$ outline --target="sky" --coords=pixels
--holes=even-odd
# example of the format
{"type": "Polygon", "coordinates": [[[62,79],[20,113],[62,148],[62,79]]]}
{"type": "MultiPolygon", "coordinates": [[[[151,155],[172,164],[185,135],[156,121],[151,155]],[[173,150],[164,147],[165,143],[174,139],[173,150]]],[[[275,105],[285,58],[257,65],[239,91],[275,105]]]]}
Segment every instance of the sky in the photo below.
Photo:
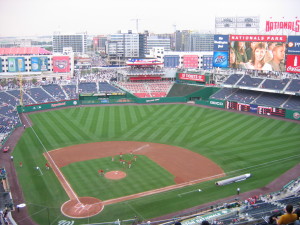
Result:
{"type": "Polygon", "coordinates": [[[300,18],[300,0],[251,0],[247,1],[239,0],[144,0],[47,0],[0,0],[0,37],[19,36],[51,35],[56,31],[63,33],[75,33],[86,32],[90,35],[115,33],[119,30],[125,31],[138,29],[139,33],[145,30],[155,33],[172,33],[175,29],[180,30],[189,30],[215,33],[214,27],[215,17],[232,16],[260,16],[261,22],[271,18],[274,22],[277,19],[282,19],[290,21],[296,21],[295,17],[300,18]]]}

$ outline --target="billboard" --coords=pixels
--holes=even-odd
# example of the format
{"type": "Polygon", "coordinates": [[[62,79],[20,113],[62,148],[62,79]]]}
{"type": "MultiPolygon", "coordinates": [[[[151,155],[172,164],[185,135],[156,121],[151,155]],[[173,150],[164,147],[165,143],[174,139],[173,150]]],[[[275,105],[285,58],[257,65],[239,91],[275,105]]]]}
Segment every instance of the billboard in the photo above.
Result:
{"type": "Polygon", "coordinates": [[[7,60],[8,60],[8,72],[17,72],[16,58],[9,57],[7,60]]]}
{"type": "Polygon", "coordinates": [[[285,60],[286,44],[287,36],[281,35],[230,35],[229,68],[242,69],[259,70],[270,71],[278,71],[285,72],[285,60]]]}
{"type": "Polygon", "coordinates": [[[214,51],[228,51],[229,47],[229,35],[214,35],[214,51]]]}
{"type": "Polygon", "coordinates": [[[20,72],[25,72],[25,58],[23,57],[18,57],[16,58],[17,64],[17,71],[20,72]]]}
{"type": "Polygon", "coordinates": [[[224,68],[228,67],[228,52],[214,52],[213,57],[213,67],[217,67],[224,68]]]}
{"type": "Polygon", "coordinates": [[[288,36],[288,37],[287,54],[300,55],[300,36],[288,36]]]}
{"type": "Polygon", "coordinates": [[[202,68],[205,70],[209,70],[213,69],[213,65],[212,60],[213,62],[213,56],[211,55],[203,55],[202,58],[202,68]]]}
{"type": "Polygon", "coordinates": [[[198,68],[198,63],[199,59],[198,55],[184,55],[183,58],[183,68],[198,68]]]}
{"type": "Polygon", "coordinates": [[[69,60],[70,60],[69,56],[53,56],[52,60],[53,62],[53,72],[60,72],[65,73],[70,72],[70,65],[69,60]]]}
{"type": "Polygon", "coordinates": [[[270,32],[274,30],[287,30],[291,31],[298,32],[300,31],[300,20],[296,19],[298,20],[292,21],[274,21],[266,20],[266,26],[265,28],[266,32],[270,32]]]}
{"type": "Polygon", "coordinates": [[[295,73],[300,73],[300,55],[287,55],[286,60],[286,72],[295,73]]]}
{"type": "Polygon", "coordinates": [[[179,73],[179,79],[184,80],[196,81],[201,82],[205,82],[205,75],[192,74],[186,73],[179,73]]]}
{"type": "Polygon", "coordinates": [[[35,72],[40,71],[48,71],[48,58],[46,57],[31,57],[31,71],[35,72]]]}

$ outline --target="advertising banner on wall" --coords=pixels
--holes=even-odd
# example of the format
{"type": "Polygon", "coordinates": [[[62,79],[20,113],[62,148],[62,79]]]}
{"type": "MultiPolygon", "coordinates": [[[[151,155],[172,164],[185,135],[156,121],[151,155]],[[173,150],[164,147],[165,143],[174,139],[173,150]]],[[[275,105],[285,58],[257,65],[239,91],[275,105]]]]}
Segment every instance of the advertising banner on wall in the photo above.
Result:
{"type": "Polygon", "coordinates": [[[258,105],[250,104],[250,108],[249,112],[256,113],[257,113],[257,111],[258,105]]]}
{"type": "Polygon", "coordinates": [[[8,60],[8,72],[17,72],[16,58],[9,57],[8,60]]]}
{"type": "Polygon", "coordinates": [[[224,68],[228,67],[228,52],[214,52],[213,59],[213,67],[217,67],[224,68]]]}
{"type": "Polygon", "coordinates": [[[230,58],[229,67],[232,68],[256,70],[272,71],[276,71],[285,72],[285,59],[286,43],[287,37],[283,35],[230,35],[230,58]]]}
{"type": "Polygon", "coordinates": [[[229,35],[214,35],[214,51],[228,51],[229,45],[229,35]]]}
{"type": "Polygon", "coordinates": [[[31,57],[31,70],[35,72],[40,71],[48,71],[48,58],[46,57],[31,57]]]}
{"type": "Polygon", "coordinates": [[[17,71],[20,72],[25,72],[25,58],[23,57],[18,57],[16,58],[17,64],[17,71]]]}
{"type": "Polygon", "coordinates": [[[184,55],[183,58],[183,67],[186,68],[198,68],[198,64],[199,58],[198,60],[198,55],[184,55]]]}
{"type": "Polygon", "coordinates": [[[196,81],[201,82],[205,82],[205,75],[192,74],[186,73],[179,73],[179,79],[184,80],[196,81]]]}
{"type": "Polygon", "coordinates": [[[64,73],[70,72],[70,65],[69,60],[70,60],[69,56],[53,56],[52,60],[53,64],[53,72],[57,72],[64,73]]]}
{"type": "Polygon", "coordinates": [[[288,36],[288,37],[287,54],[298,55],[300,55],[300,36],[288,36]]]}
{"type": "Polygon", "coordinates": [[[300,55],[287,55],[286,60],[286,72],[295,73],[300,73],[300,55]]]}

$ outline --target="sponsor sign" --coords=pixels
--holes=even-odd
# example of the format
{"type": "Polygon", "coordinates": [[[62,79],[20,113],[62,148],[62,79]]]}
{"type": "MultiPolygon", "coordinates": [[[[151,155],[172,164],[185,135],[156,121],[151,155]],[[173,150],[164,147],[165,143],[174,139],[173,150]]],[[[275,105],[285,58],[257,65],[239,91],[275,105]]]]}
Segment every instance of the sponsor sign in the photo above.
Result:
{"type": "Polygon", "coordinates": [[[196,81],[201,82],[205,82],[205,75],[192,74],[186,73],[179,73],[179,79],[184,80],[196,81]]]}
{"type": "Polygon", "coordinates": [[[214,35],[214,51],[228,51],[229,45],[229,35],[214,35]]]}
{"type": "Polygon", "coordinates": [[[24,72],[25,70],[25,58],[23,57],[18,57],[16,58],[17,64],[17,71],[20,72],[24,72]]]}
{"type": "Polygon", "coordinates": [[[298,112],[294,112],[293,114],[293,118],[297,120],[299,120],[300,118],[300,113],[298,112]]]}
{"type": "Polygon", "coordinates": [[[38,71],[48,71],[48,58],[46,57],[31,57],[31,71],[37,72],[38,71]]]}
{"type": "Polygon", "coordinates": [[[230,41],[242,41],[259,42],[286,42],[287,38],[287,36],[283,35],[230,35],[230,41]]]}
{"type": "Polygon", "coordinates": [[[219,100],[211,100],[210,99],[209,104],[215,107],[224,108],[225,107],[224,102],[225,101],[219,100]]]}
{"type": "Polygon", "coordinates": [[[65,73],[70,72],[70,69],[69,56],[53,56],[52,60],[53,62],[53,72],[60,72],[65,73]]]}
{"type": "Polygon", "coordinates": [[[300,55],[287,55],[286,60],[286,72],[295,73],[300,73],[300,55]]]}
{"type": "Polygon", "coordinates": [[[12,57],[8,58],[8,72],[17,72],[16,59],[17,58],[10,58],[12,57]]]}
{"type": "Polygon", "coordinates": [[[296,55],[296,54],[300,55],[300,36],[288,36],[287,53],[290,54],[296,55]]]}
{"type": "Polygon", "coordinates": [[[228,52],[214,52],[213,59],[213,67],[219,67],[224,68],[228,67],[228,52]]]}
{"type": "Polygon", "coordinates": [[[250,104],[250,108],[249,112],[256,113],[257,113],[257,111],[258,105],[250,104]]]}
{"type": "Polygon", "coordinates": [[[280,29],[283,30],[290,30],[295,32],[299,32],[300,30],[300,20],[290,21],[271,21],[267,20],[266,23],[266,27],[265,27],[266,32],[270,32],[271,31],[280,29]]]}

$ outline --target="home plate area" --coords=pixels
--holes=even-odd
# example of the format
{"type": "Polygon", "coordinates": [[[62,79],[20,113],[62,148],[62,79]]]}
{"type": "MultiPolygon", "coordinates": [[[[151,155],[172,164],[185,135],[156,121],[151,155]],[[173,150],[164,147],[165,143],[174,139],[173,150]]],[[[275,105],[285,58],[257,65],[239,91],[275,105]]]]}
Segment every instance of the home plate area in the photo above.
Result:
{"type": "Polygon", "coordinates": [[[72,218],[84,218],[93,216],[101,212],[102,211],[104,206],[100,200],[96,198],[90,197],[81,197],[77,200],[78,199],[72,199],[64,203],[61,208],[62,213],[66,216],[72,218]]]}

